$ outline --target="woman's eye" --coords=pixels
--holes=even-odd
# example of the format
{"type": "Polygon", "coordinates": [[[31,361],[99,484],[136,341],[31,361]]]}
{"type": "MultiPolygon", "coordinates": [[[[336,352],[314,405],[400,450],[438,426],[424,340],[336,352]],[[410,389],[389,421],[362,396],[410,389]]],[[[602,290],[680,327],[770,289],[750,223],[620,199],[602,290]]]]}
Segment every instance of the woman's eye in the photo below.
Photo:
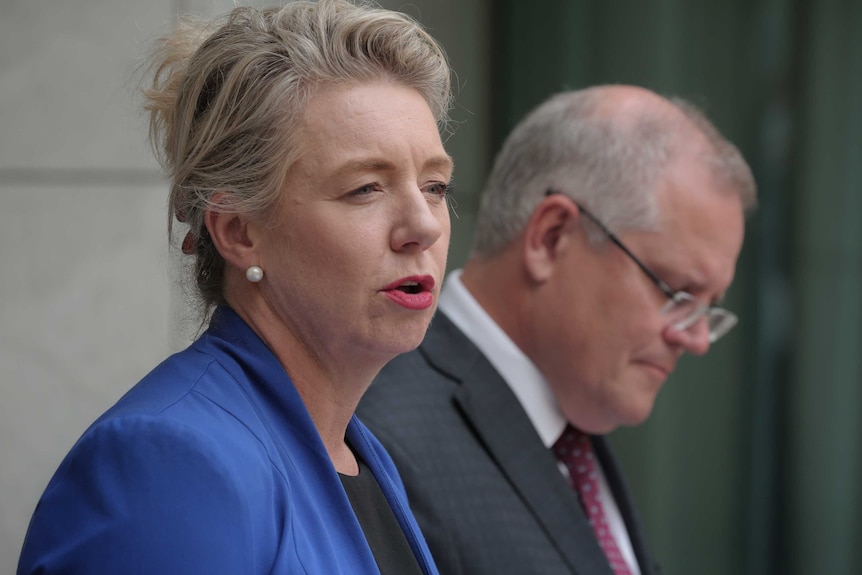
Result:
{"type": "Polygon", "coordinates": [[[442,182],[435,182],[430,184],[426,188],[426,192],[437,196],[444,197],[450,194],[453,190],[451,184],[442,182]]]}
{"type": "Polygon", "coordinates": [[[378,184],[374,183],[370,183],[362,186],[356,189],[349,193],[350,196],[363,196],[371,193],[379,188],[378,184]]]}

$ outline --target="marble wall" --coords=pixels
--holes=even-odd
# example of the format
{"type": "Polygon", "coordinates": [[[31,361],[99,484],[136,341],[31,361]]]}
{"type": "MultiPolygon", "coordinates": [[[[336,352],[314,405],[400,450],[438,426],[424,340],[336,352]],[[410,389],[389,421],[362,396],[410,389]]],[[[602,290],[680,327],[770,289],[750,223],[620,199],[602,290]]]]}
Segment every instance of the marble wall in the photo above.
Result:
{"type": "Polygon", "coordinates": [[[146,128],[134,94],[135,69],[151,38],[170,24],[173,7],[169,0],[136,3],[95,0],[59,3],[48,0],[14,0],[4,3],[0,26],[0,207],[0,381],[0,573],[13,573],[30,514],[57,464],[85,427],[179,342],[170,337],[172,294],[166,266],[168,255],[165,233],[165,185],[146,142],[146,128]]]}

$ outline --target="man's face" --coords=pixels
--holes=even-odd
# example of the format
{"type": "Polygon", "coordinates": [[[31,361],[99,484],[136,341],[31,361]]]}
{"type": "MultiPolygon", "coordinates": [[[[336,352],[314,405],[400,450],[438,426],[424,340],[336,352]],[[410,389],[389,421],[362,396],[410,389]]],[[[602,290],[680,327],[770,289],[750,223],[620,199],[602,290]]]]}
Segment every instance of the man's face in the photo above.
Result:
{"type": "MultiPolygon", "coordinates": [[[[535,331],[543,342],[538,363],[545,373],[567,419],[587,432],[606,433],[621,425],[639,425],[650,415],[657,394],[684,351],[701,355],[710,348],[705,318],[683,333],[670,328],[661,311],[668,298],[619,247],[608,241],[596,248],[588,245],[583,231],[588,219],[583,214],[571,234],[580,234],[560,258],[548,294],[538,306],[535,331]]],[[[704,304],[720,302],[732,281],[743,238],[744,220],[740,199],[730,191],[721,189],[703,163],[689,157],[677,160],[663,175],[656,192],[660,216],[657,231],[620,232],[619,239],[648,267],[675,290],[686,290],[704,304]]]]}

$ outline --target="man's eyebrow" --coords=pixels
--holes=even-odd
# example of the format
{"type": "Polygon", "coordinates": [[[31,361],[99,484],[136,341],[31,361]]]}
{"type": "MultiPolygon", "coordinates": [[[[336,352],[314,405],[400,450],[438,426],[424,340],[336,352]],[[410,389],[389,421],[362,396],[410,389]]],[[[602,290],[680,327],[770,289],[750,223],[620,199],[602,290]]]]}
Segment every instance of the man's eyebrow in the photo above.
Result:
{"type": "MultiPolygon", "coordinates": [[[[694,281],[690,281],[681,288],[680,289],[697,297],[697,294],[705,292],[710,288],[707,285],[701,282],[694,281]]],[[[726,291],[709,299],[709,305],[721,307],[726,297],[726,291]]]]}

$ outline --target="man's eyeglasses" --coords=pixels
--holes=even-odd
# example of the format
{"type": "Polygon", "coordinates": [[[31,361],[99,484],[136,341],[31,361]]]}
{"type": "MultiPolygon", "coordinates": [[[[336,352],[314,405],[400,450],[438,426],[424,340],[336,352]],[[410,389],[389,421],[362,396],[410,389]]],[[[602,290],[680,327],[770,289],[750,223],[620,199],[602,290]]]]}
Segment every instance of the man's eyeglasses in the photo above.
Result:
{"type": "MultiPolygon", "coordinates": [[[[715,305],[699,303],[694,296],[684,291],[673,289],[634,255],[608,227],[579,202],[569,197],[582,213],[601,229],[603,233],[631,259],[656,285],[670,299],[661,310],[662,315],[667,317],[670,325],[674,330],[684,331],[690,328],[705,316],[708,324],[710,343],[714,343],[734,327],[738,320],[737,316],[731,312],[715,305]]],[[[560,193],[549,189],[545,195],[551,195],[560,193]]]]}

